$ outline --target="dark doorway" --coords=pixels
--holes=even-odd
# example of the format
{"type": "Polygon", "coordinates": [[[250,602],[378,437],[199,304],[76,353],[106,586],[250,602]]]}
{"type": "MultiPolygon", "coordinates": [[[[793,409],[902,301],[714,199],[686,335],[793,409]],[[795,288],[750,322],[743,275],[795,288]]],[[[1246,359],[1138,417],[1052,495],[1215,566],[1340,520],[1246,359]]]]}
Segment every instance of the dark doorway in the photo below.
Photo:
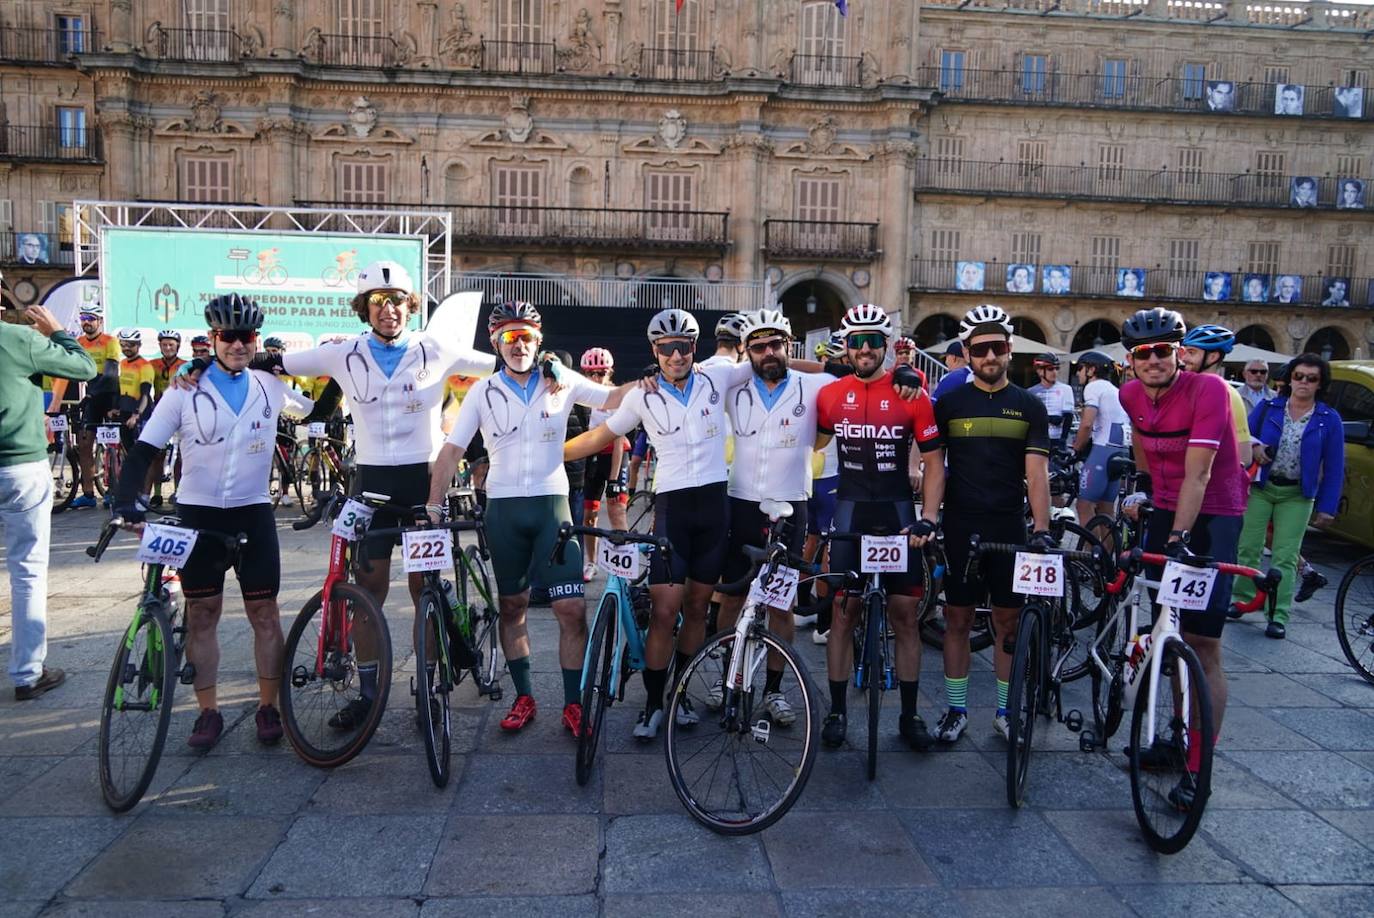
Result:
{"type": "Polygon", "coordinates": [[[843,298],[832,286],[820,280],[798,282],[781,294],[782,309],[791,323],[794,338],[800,340],[805,339],[807,332],[817,329],[838,329],[848,305],[843,298]]]}
{"type": "Polygon", "coordinates": [[[1076,334],[1071,345],[1070,350],[1075,353],[1092,348],[1099,348],[1106,344],[1114,343],[1120,341],[1120,333],[1118,328],[1112,323],[1106,320],[1096,319],[1085,324],[1076,334]]]}

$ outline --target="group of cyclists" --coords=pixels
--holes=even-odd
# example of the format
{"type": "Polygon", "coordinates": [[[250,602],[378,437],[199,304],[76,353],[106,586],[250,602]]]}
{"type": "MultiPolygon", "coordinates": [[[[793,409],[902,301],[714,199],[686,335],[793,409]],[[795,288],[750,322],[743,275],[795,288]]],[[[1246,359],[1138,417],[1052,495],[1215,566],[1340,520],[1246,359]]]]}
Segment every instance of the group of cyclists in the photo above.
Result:
{"type": "MultiPolygon", "coordinates": [[[[1144,543],[1148,549],[1234,561],[1249,487],[1250,427],[1213,359],[1235,336],[1212,325],[1189,330],[1178,313],[1162,307],[1138,310],[1123,326],[1124,363],[1091,351],[1076,361],[1081,394],[1059,381],[1060,359],[1046,354],[1033,361],[1039,384],[1027,390],[1010,382],[1013,320],[999,305],[978,305],[965,315],[947,359],[951,371],[931,393],[910,338],[898,338],[888,312],[874,304],[855,304],[812,360],[793,356],[793,328],[772,306],[724,317],[715,327],[716,354],[697,362],[701,328],[690,311],[664,308],[646,324],[651,368],[613,386],[614,358],[604,347],[589,348],[574,367],[553,357],[538,309],[521,301],[497,303],[486,323],[495,358],[409,326],[424,300],[403,266],[383,260],[360,271],[352,307],[367,329],[359,335],[289,352],[271,339],[258,349],[263,310],[236,292],[214,298],[204,309],[208,332],[189,363],[177,359],[178,333],[162,332],[160,359],[141,361],[137,336],[102,334],[98,310],[82,316],[83,342],[111,384],[90,394],[89,419],[117,416],[129,432],[128,455],[113,501],[113,511],[134,529],[143,523],[160,450],[179,437],[182,460],[176,507],[185,525],[250,536],[234,565],[252,629],[259,684],[258,739],[269,744],[283,735],[278,705],[282,649],[279,546],[267,489],[279,416],[326,417],[342,398],[353,420],[357,459],[356,491],[378,493],[439,523],[459,464],[483,462],[484,517],[500,608],[499,637],[516,698],[499,727],[519,732],[536,718],[531,657],[527,613],[532,582],[546,588],[559,631],[563,726],[575,737],[583,730],[580,683],[587,637],[585,587],[595,569],[576,542],[555,558],[559,526],[607,506],[612,529],[625,527],[625,498],[653,455],[653,530],[671,546],[650,558],[644,705],[632,734],[646,742],[660,733],[672,668],[682,669],[712,628],[731,628],[746,598],[728,585],[749,573],[744,547],[764,545],[771,527],[765,501],[791,504],[784,539],[830,571],[860,571],[857,543],[837,542],[818,558],[817,545],[826,531],[905,534],[914,553],[939,535],[945,546],[944,706],[928,724],[917,707],[922,648],[917,617],[921,566],[883,575],[896,651],[900,737],[917,752],[957,741],[969,726],[970,636],[977,607],[988,606],[994,635],[994,731],[1006,737],[1012,640],[1021,606],[1009,554],[968,565],[971,538],[1051,549],[1052,466],[1081,461],[1075,511],[1085,521],[1118,501],[1112,458],[1129,455],[1151,487],[1144,543]],[[448,379],[478,378],[465,392],[446,438],[439,422],[448,379]],[[588,458],[582,500],[571,505],[565,463],[588,458]],[[569,438],[568,420],[577,405],[591,412],[587,430],[569,438]],[[292,387],[292,378],[333,379],[329,389],[292,387]]],[[[188,743],[212,747],[224,729],[214,692],[227,557],[222,546],[201,541],[180,571],[200,713],[188,743]]],[[[815,631],[825,643],[830,697],[821,742],[832,749],[845,743],[858,604],[839,591],[815,631]]],[[[1230,602],[1229,578],[1221,576],[1205,612],[1183,612],[1182,631],[1204,664],[1219,726],[1227,695],[1220,639],[1230,602]]],[[[395,537],[367,537],[370,568],[357,570],[358,582],[382,604],[389,594],[395,537]]],[[[376,673],[360,667],[361,694],[336,717],[341,730],[363,720],[377,697],[376,673]]],[[[773,724],[785,728],[797,717],[770,670],[763,705],[773,724]]],[[[773,609],[770,627],[789,641],[796,631],[791,609],[773,609]]],[[[417,522],[379,509],[371,528],[392,529],[417,522]]],[[[705,714],[681,703],[673,715],[687,728],[705,714]]],[[[410,574],[410,595],[418,597],[421,575],[410,574]]]]}

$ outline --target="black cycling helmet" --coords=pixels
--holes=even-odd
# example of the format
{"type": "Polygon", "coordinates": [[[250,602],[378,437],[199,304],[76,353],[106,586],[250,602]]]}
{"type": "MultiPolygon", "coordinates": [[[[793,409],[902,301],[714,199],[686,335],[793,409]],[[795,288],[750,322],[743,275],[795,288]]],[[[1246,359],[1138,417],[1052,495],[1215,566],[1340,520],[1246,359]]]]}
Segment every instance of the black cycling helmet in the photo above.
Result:
{"type": "Polygon", "coordinates": [[[264,315],[256,302],[237,293],[229,293],[214,298],[206,305],[204,314],[207,325],[214,331],[248,330],[255,331],[263,325],[264,315]]]}
{"type": "Polygon", "coordinates": [[[1183,319],[1179,313],[1162,307],[1138,310],[1123,324],[1121,342],[1127,349],[1143,344],[1162,342],[1178,343],[1186,334],[1186,326],[1183,319]]]}
{"type": "Polygon", "coordinates": [[[1087,351],[1079,356],[1076,362],[1081,365],[1087,365],[1102,368],[1114,366],[1114,361],[1107,355],[1098,351],[1087,351]]]}
{"type": "Polygon", "coordinates": [[[1047,352],[1036,356],[1033,360],[1033,366],[1038,367],[1052,367],[1057,368],[1061,366],[1060,358],[1055,354],[1047,352]]]}
{"type": "Polygon", "coordinates": [[[497,304],[493,309],[488,320],[489,334],[495,334],[501,326],[514,323],[520,323],[532,325],[537,328],[542,328],[542,318],[539,312],[528,302],[511,300],[497,304]]]}

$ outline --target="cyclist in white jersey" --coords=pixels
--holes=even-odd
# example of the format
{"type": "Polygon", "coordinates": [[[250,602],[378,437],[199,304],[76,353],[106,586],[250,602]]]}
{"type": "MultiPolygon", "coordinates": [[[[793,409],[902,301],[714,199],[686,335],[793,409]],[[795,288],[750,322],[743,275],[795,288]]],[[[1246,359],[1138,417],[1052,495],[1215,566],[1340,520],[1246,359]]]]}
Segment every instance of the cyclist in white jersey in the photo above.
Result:
{"type": "Polygon", "coordinates": [[[573,542],[560,564],[550,561],[560,524],[571,521],[563,448],[568,422],[574,403],[591,408],[617,408],[628,385],[618,390],[592,382],[569,369],[550,368],[542,374],[536,363],[542,336],[542,317],[528,302],[498,303],[488,319],[488,330],[503,364],[497,373],[474,384],[460,407],[453,429],[435,461],[429,489],[429,513],[437,522],[446,492],[468,444],[480,428],[489,458],[486,512],[487,533],[500,606],[499,634],[517,697],[500,727],[508,732],[518,731],[535,718],[536,706],[532,691],[529,638],[526,623],[532,567],[538,584],[547,588],[560,629],[559,653],[564,693],[563,725],[576,737],[581,732],[580,682],[587,635],[580,550],[573,542]]]}
{"type": "MultiPolygon", "coordinates": [[[[174,435],[179,435],[185,463],[177,498],[178,514],[184,526],[249,536],[235,564],[246,613],[253,630],[259,694],[256,728],[259,742],[274,743],[283,735],[277,704],[284,643],[277,600],[280,583],[280,559],[275,521],[268,491],[278,417],[284,408],[304,416],[313,404],[269,372],[247,369],[264,315],[254,302],[232,293],[211,299],[204,314],[212,333],[214,359],[193,390],[170,386],[156,405],[123,467],[114,511],[131,529],[140,530],[145,508],[137,498],[148,469],[174,435]]],[[[216,679],[220,655],[216,632],[221,615],[227,562],[225,545],[211,539],[199,539],[179,574],[187,606],[186,660],[195,666],[195,691],[200,711],[187,744],[202,750],[215,745],[225,724],[217,705],[216,679]]]]}
{"type": "Polygon", "coordinates": [[[743,313],[733,312],[726,314],[719,319],[715,327],[716,351],[712,356],[696,364],[702,368],[721,365],[731,365],[739,363],[742,359],[741,329],[743,324],[743,313]]]}
{"type": "MultiPolygon", "coordinates": [[[[592,454],[642,424],[658,456],[654,487],[656,494],[654,532],[672,541],[671,557],[656,553],[650,572],[652,615],[646,646],[646,706],[634,735],[644,741],[656,736],[662,720],[663,693],[673,649],[673,630],[680,610],[683,618],[677,646],[679,669],[704,640],[708,602],[723,566],[728,513],[726,486],[725,437],[729,428],[723,395],[753,375],[749,363],[739,363],[693,368],[693,354],[699,334],[698,322],[683,309],[666,309],[656,314],[649,323],[648,336],[660,369],[655,387],[630,391],[615,414],[605,423],[565,444],[564,459],[578,459],[592,454]]],[[[680,723],[695,723],[699,716],[689,708],[679,708],[680,723]]]]}
{"type": "MultiPolygon", "coordinates": [[[[629,444],[626,438],[617,438],[612,445],[587,460],[583,491],[584,517],[587,526],[597,526],[602,497],[606,497],[610,528],[616,530],[627,530],[629,444]]],[[[605,348],[593,347],[584,352],[580,359],[580,367],[584,376],[603,385],[610,385],[614,369],[613,355],[605,348]]],[[[591,580],[595,572],[595,536],[584,536],[584,582],[591,580]]],[[[593,409],[586,429],[593,429],[608,420],[613,411],[605,409],[593,409]]]]}
{"type": "Polygon", "coordinates": [[[1071,387],[1059,380],[1061,361],[1057,355],[1047,352],[1034,357],[1033,367],[1040,381],[1027,390],[1040,399],[1046,408],[1049,424],[1049,435],[1052,446],[1061,447],[1066,444],[1075,413],[1074,393],[1071,387]]]}

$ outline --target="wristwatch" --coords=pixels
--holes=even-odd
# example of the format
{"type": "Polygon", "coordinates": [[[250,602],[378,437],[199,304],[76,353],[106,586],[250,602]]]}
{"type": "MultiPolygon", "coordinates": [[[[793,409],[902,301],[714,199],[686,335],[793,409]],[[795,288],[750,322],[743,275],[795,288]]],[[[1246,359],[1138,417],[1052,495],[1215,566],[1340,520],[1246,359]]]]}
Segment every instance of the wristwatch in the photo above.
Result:
{"type": "Polygon", "coordinates": [[[1168,541],[1178,541],[1187,546],[1190,541],[1190,530],[1185,529],[1181,530],[1170,530],[1168,541]]]}

